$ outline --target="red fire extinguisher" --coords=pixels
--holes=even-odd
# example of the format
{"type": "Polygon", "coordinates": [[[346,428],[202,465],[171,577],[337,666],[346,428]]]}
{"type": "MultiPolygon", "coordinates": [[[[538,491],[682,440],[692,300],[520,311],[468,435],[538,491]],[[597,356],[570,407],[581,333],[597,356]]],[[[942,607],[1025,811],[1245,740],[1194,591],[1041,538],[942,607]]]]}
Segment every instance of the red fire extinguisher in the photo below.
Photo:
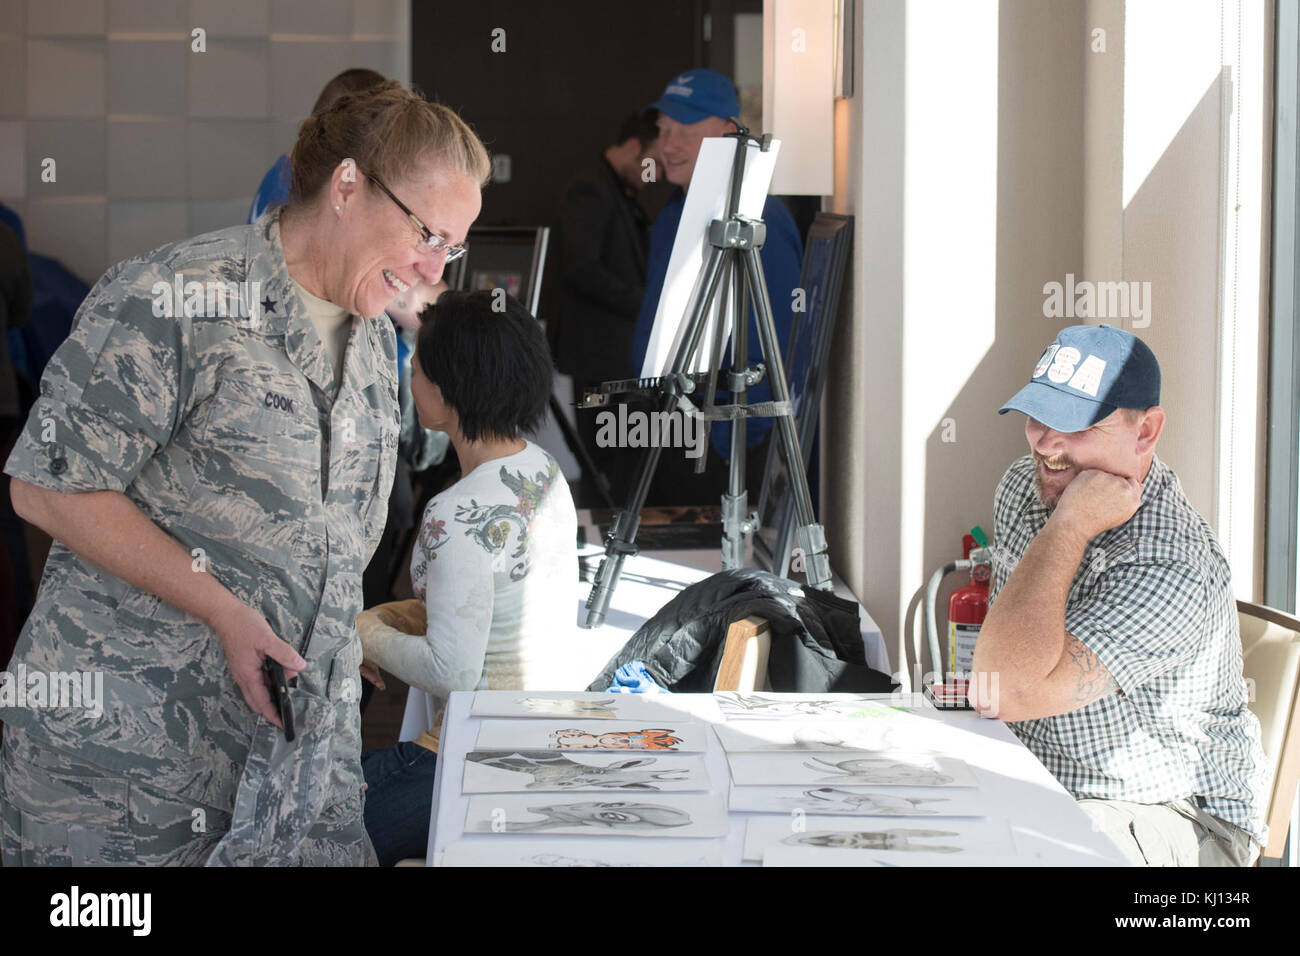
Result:
{"type": "Polygon", "coordinates": [[[987,537],[980,526],[976,526],[971,533],[963,536],[963,557],[971,562],[969,583],[953,592],[949,602],[949,636],[948,659],[956,674],[964,677],[970,674],[976,640],[988,610],[991,563],[987,537]]]}

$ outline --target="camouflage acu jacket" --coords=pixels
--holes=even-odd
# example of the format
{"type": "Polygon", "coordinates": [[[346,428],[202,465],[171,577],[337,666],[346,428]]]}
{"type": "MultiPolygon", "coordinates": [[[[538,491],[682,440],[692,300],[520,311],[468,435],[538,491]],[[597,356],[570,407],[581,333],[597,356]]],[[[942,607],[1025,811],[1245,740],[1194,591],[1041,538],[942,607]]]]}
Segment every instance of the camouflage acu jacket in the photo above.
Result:
{"type": "Polygon", "coordinates": [[[353,622],[362,605],[361,575],[383,532],[399,433],[395,334],[387,317],[355,319],[338,395],[324,347],[290,284],[274,210],[256,222],[178,242],[114,266],[100,279],[80,308],[71,335],[49,363],[30,417],[4,470],[15,478],[63,492],[119,489],[239,598],[261,611],[273,630],[309,661],[294,693],[299,738],[287,745],[280,730],[249,710],[229,673],[218,638],[206,624],[89,564],[56,541],[50,553],[34,610],[23,631],[10,669],[104,672],[103,713],[97,719],[72,708],[0,707],[0,717],[53,748],[232,815],[230,828],[210,863],[369,862],[374,856],[361,824],[359,684],[361,649],[353,622]]]}

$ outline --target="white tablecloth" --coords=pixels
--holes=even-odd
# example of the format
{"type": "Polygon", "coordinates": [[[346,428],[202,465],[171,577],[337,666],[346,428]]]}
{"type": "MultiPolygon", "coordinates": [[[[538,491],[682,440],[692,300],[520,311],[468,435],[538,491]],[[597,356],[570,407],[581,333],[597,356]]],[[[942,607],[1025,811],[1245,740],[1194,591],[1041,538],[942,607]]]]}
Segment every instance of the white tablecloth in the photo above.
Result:
{"type": "MultiPolygon", "coordinates": [[[[937,712],[951,732],[945,734],[944,753],[964,760],[976,774],[983,803],[1010,824],[1019,863],[1031,866],[1127,866],[1127,861],[1109,839],[1092,828],[1090,820],[1073,799],[1001,721],[981,718],[970,712],[937,712]]],[[[473,693],[453,693],[446,712],[436,773],[427,862],[433,866],[441,848],[458,839],[489,841],[495,838],[492,834],[462,834],[469,798],[461,793],[464,756],[473,747],[481,721],[470,716],[473,693]]],[[[728,866],[741,864],[746,819],[754,814],[732,812],[728,836],[722,839],[722,859],[728,866]]],[[[706,764],[714,790],[725,794],[730,779],[725,755],[714,734],[710,733],[706,764]]],[[[673,842],[685,847],[711,845],[717,841],[680,839],[673,842]]],[[[681,698],[706,695],[676,695],[681,698]]]]}

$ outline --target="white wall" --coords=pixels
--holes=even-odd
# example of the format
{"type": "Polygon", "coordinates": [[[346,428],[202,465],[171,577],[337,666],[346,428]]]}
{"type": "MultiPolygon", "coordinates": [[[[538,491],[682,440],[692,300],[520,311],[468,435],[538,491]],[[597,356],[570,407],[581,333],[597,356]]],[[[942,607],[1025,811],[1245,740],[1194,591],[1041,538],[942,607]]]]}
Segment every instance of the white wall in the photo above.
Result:
{"type": "Polygon", "coordinates": [[[1255,589],[1262,495],[1262,308],[1266,307],[1267,163],[1270,24],[1248,1],[1037,0],[857,0],[857,95],[836,105],[836,210],[857,216],[849,293],[836,332],[824,413],[823,506],[833,563],[883,629],[897,668],[910,671],[921,592],[931,571],[959,554],[960,534],[977,522],[992,530],[992,492],[1008,463],[1026,450],[1021,414],[995,415],[1000,404],[1027,381],[1034,362],[1059,328],[1082,320],[1045,317],[1043,285],[1067,277],[1152,282],[1151,325],[1137,329],[1162,361],[1169,426],[1159,451],[1181,476],[1190,500],[1216,527],[1233,564],[1239,594],[1255,589]],[[1242,80],[1235,88],[1222,83],[1225,64],[1242,80]],[[1096,49],[1095,29],[1105,30],[1105,50],[1096,49]]]}
{"type": "Polygon", "coordinates": [[[1084,2],[963,2],[866,0],[858,7],[859,79],[855,98],[840,104],[836,208],[857,216],[851,293],[837,329],[826,411],[824,504],[833,563],[883,628],[896,667],[909,670],[911,630],[925,582],[934,569],[959,555],[961,534],[976,523],[992,531],[992,492],[1007,465],[1025,450],[1022,415],[997,416],[996,409],[1023,384],[1058,325],[1043,316],[1043,283],[1082,269],[1084,2]]]}
{"type": "Polygon", "coordinates": [[[1152,303],[1148,326],[1118,321],[1150,344],[1162,365],[1162,404],[1169,418],[1157,452],[1176,471],[1191,504],[1209,520],[1231,561],[1238,596],[1258,598],[1262,584],[1264,441],[1263,391],[1266,381],[1267,240],[1271,135],[1271,26],[1267,5],[1247,0],[1091,0],[1088,24],[1108,30],[1108,52],[1087,58],[1087,209],[1085,272],[1089,278],[1150,282],[1152,303]]]}
{"type": "Polygon", "coordinates": [[[245,221],[257,184],[278,155],[287,151],[325,81],[345,68],[364,65],[396,79],[409,80],[409,0],[37,0],[0,0],[0,200],[20,212],[32,250],[57,257],[89,283],[111,264],[166,242],[245,221]],[[191,30],[206,30],[206,53],[191,50],[191,30]],[[56,182],[41,181],[42,159],[55,159],[56,182]]]}

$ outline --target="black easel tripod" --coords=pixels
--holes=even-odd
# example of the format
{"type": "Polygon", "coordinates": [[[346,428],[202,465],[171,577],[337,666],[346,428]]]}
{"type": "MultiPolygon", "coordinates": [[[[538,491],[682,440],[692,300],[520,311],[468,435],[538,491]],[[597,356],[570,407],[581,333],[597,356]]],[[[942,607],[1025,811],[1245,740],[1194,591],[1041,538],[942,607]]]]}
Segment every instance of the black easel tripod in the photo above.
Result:
{"type": "MultiPolygon", "coordinates": [[[[736,148],[724,218],[711,221],[707,237],[711,249],[686,312],[686,323],[668,373],[660,379],[608,383],[599,390],[606,394],[639,390],[637,386],[652,384],[662,395],[662,414],[679,411],[711,421],[728,420],[732,425],[728,492],[722,498],[724,569],[741,568],[744,562],[744,536],[757,529],[757,513],[748,514],[748,497],[745,483],[746,417],[772,417],[790,476],[798,524],[796,535],[804,556],[807,585],[829,591],[831,577],[823,527],[816,523],[794,423],[785,371],[759,253],[767,236],[765,222],[742,217],[738,211],[746,159],[751,144],[765,152],[770,146],[770,133],[756,140],[737,121],[736,148]],[[713,299],[721,295],[721,304],[708,364],[708,392],[704,408],[698,411],[686,396],[695,390],[698,377],[688,372],[699,349],[713,299]],[[748,367],[748,323],[747,294],[753,296],[758,330],[774,399],[768,403],[746,404],[746,390],[763,379],[765,366],[748,367]],[[733,365],[726,378],[734,403],[724,406],[714,405],[725,327],[730,316],[733,365]]],[[[606,550],[588,598],[585,628],[602,625],[625,558],[638,552],[634,541],[662,448],[654,444],[647,449],[633,493],[626,508],[617,512],[606,540],[606,550]]]]}

